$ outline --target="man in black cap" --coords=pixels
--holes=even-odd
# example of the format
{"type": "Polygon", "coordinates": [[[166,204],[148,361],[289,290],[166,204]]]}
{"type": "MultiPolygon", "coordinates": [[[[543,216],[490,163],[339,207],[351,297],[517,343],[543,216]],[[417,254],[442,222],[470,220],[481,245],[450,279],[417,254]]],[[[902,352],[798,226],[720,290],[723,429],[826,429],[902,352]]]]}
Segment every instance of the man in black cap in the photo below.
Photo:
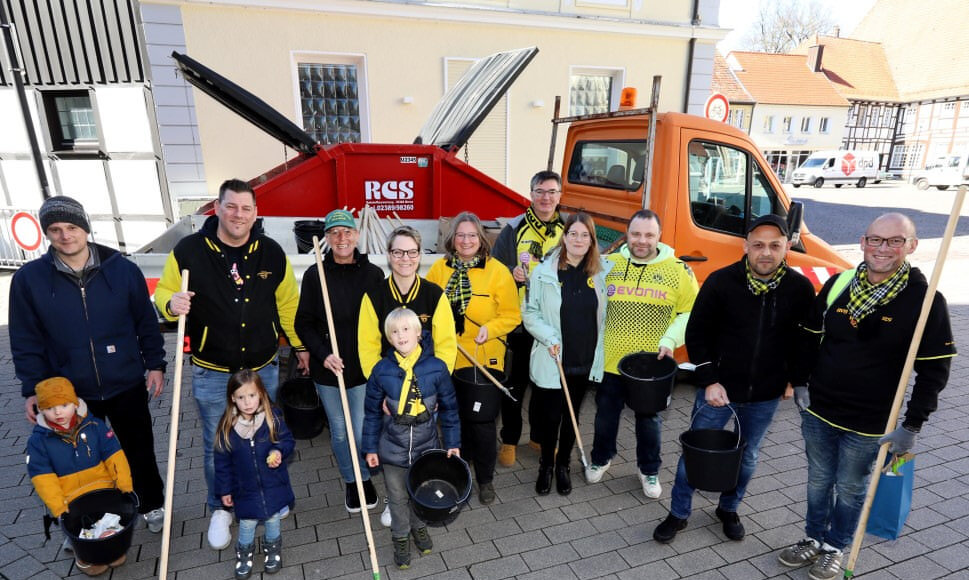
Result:
{"type": "Polygon", "coordinates": [[[128,459],[142,512],[152,533],[162,531],[164,492],[155,457],[151,415],[148,406],[149,399],[162,393],[166,365],[164,344],[144,278],[138,267],[115,250],[88,241],[90,225],[82,205],[68,196],[55,196],[45,201],[39,211],[39,222],[51,245],[47,254],[22,266],[13,277],[10,291],[9,332],[16,377],[21,381],[27,420],[36,423],[36,383],[56,375],[68,378],[94,415],[109,421],[128,459]]]}
{"type": "MultiPolygon", "coordinates": [[[[736,413],[746,446],[743,452],[737,486],[732,490],[721,493],[715,514],[723,523],[724,534],[731,540],[741,540],[746,532],[736,512],[756,467],[759,447],[781,398],[788,399],[793,395],[792,386],[806,383],[807,371],[798,356],[804,336],[802,326],[814,300],[814,287],[805,277],[787,267],[785,257],[791,245],[786,222],[778,215],[764,215],[750,223],[744,245],[744,259],[711,273],[700,289],[687,325],[685,339],[690,360],[696,365],[695,377],[698,388],[692,416],[694,429],[722,429],[736,413]]],[[[655,541],[668,544],[688,523],[694,490],[687,478],[685,464],[681,456],[677,468],[669,516],[654,530],[655,541]]]]}

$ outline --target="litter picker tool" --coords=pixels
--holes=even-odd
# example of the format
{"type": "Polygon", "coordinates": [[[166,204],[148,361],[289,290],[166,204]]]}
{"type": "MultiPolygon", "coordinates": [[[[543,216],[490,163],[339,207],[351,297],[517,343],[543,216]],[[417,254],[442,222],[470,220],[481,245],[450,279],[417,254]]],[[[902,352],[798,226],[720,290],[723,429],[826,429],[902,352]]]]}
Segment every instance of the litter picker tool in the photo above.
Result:
{"type": "MultiPolygon", "coordinates": [[[[178,318],[176,343],[174,356],[175,368],[172,378],[172,398],[170,422],[169,446],[164,499],[164,512],[161,549],[159,567],[159,578],[166,580],[169,557],[176,454],[180,413],[181,382],[184,356],[184,343],[186,324],[186,314],[181,314],[178,318]]],[[[189,285],[189,270],[185,269],[181,271],[181,292],[187,292],[189,285]]]]}
{"type": "Polygon", "coordinates": [[[457,346],[459,352],[469,360],[484,376],[513,401],[517,402],[517,401],[506,387],[499,382],[494,376],[469,353],[459,343],[457,346]]]}
{"type": "MultiPolygon", "coordinates": [[[[369,514],[360,470],[359,459],[346,391],[346,387],[342,373],[334,373],[337,379],[341,400],[357,491],[361,508],[361,514],[368,546],[374,580],[380,580],[379,565],[377,559],[373,534],[371,528],[369,514]]],[[[340,357],[330,302],[318,237],[314,236],[313,241],[316,263],[320,282],[332,352],[336,357],[340,357]]]]}
{"type": "Polygon", "coordinates": [[[562,365],[561,358],[557,356],[556,361],[559,373],[560,380],[563,390],[574,432],[578,449],[579,449],[581,461],[584,469],[588,469],[589,465],[585,455],[584,448],[578,426],[577,419],[570,395],[564,370],[562,365]]]}
{"type": "MultiPolygon", "coordinates": [[[[898,418],[914,363],[915,357],[924,332],[927,320],[934,298],[943,267],[960,214],[963,203],[968,187],[964,184],[957,191],[949,218],[917,322],[909,347],[896,391],[890,415],[886,425],[886,434],[895,429],[898,418]]],[[[844,569],[844,579],[851,578],[864,537],[871,508],[877,488],[882,466],[885,462],[890,444],[886,443],[880,447],[868,488],[849,556],[844,569]]]]}

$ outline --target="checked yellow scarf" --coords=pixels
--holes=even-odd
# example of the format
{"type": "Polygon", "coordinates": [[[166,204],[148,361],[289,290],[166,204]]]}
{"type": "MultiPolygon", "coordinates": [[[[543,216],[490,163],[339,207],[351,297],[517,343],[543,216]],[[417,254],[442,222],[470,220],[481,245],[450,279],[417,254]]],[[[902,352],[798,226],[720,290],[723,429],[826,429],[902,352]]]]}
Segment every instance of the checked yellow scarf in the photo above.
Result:
{"type": "Polygon", "coordinates": [[[480,256],[476,256],[469,261],[465,262],[456,257],[452,259],[450,265],[454,270],[445,287],[445,293],[452,305],[455,315],[464,315],[472,295],[471,283],[468,274],[469,269],[473,268],[479,265],[480,261],[480,256]]]}
{"type": "Polygon", "coordinates": [[[416,417],[427,410],[423,403],[422,397],[413,369],[420,357],[422,349],[418,344],[411,353],[406,356],[401,355],[399,352],[394,352],[395,357],[398,364],[405,373],[398,404],[397,414],[416,417]]]}
{"type": "Polygon", "coordinates": [[[909,280],[910,264],[906,262],[893,274],[889,278],[878,284],[873,284],[868,281],[868,268],[866,263],[862,262],[858,267],[855,275],[851,281],[849,289],[849,298],[847,306],[850,324],[854,327],[879,306],[886,304],[899,295],[907,286],[909,280]]]}
{"type": "Polygon", "coordinates": [[[776,288],[787,271],[786,261],[782,261],[778,268],[768,280],[761,280],[755,276],[749,264],[749,260],[745,259],[745,266],[747,286],[750,291],[756,296],[762,295],[776,288]]]}

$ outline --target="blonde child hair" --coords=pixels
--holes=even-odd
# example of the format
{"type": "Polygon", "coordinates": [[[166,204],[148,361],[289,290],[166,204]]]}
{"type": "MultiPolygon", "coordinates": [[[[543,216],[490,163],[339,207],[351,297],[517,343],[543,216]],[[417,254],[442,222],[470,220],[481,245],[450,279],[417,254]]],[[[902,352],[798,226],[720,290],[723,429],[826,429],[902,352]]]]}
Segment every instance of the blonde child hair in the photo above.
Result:
{"type": "Polygon", "coordinates": [[[226,409],[216,431],[216,450],[231,450],[230,434],[239,417],[238,410],[232,397],[235,391],[248,384],[252,384],[256,387],[260,397],[260,405],[257,412],[261,411],[265,412],[265,421],[268,428],[271,442],[277,444],[277,422],[272,411],[272,402],[261,378],[257,372],[249,369],[242,369],[232,374],[227,382],[226,395],[226,409]]]}
{"type": "Polygon", "coordinates": [[[389,338],[393,330],[394,330],[406,323],[410,323],[417,331],[419,337],[422,332],[422,326],[419,317],[413,310],[402,307],[397,307],[388,314],[384,322],[384,334],[389,338]]]}

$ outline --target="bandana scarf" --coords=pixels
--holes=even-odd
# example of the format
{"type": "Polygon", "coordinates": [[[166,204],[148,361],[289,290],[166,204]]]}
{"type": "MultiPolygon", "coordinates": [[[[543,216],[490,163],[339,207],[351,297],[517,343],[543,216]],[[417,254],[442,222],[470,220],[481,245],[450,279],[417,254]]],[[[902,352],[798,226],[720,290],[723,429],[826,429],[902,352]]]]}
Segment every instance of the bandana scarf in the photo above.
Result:
{"type": "Polygon", "coordinates": [[[782,261],[778,268],[768,280],[763,280],[756,278],[749,264],[749,260],[745,259],[745,266],[747,286],[750,291],[757,297],[777,288],[788,268],[785,261],[782,261]]]}
{"type": "Polygon", "coordinates": [[[416,417],[427,411],[426,407],[424,406],[421,393],[413,372],[413,369],[419,359],[421,352],[421,348],[418,344],[410,354],[405,357],[395,350],[394,354],[398,364],[405,374],[403,381],[398,404],[397,414],[416,417]]]}
{"type": "MultiPolygon", "coordinates": [[[[525,213],[525,218],[529,226],[536,234],[542,238],[539,245],[543,247],[545,242],[556,234],[556,230],[558,226],[562,226],[563,222],[557,210],[549,222],[542,221],[534,212],[533,208],[529,207],[525,213]]],[[[536,258],[543,258],[539,254],[536,258]]]]}
{"type": "Polygon", "coordinates": [[[858,267],[855,275],[850,284],[849,291],[849,298],[847,306],[850,324],[855,328],[867,316],[873,312],[878,306],[886,304],[899,295],[907,286],[909,280],[910,264],[906,262],[893,274],[889,278],[878,284],[872,284],[868,279],[868,266],[863,261],[858,267]]]}
{"type": "Polygon", "coordinates": [[[480,256],[476,256],[469,261],[465,262],[456,257],[452,259],[450,266],[455,269],[445,286],[445,292],[452,305],[455,314],[463,316],[467,309],[468,304],[472,295],[471,284],[468,274],[468,270],[479,265],[480,261],[480,256]]]}

